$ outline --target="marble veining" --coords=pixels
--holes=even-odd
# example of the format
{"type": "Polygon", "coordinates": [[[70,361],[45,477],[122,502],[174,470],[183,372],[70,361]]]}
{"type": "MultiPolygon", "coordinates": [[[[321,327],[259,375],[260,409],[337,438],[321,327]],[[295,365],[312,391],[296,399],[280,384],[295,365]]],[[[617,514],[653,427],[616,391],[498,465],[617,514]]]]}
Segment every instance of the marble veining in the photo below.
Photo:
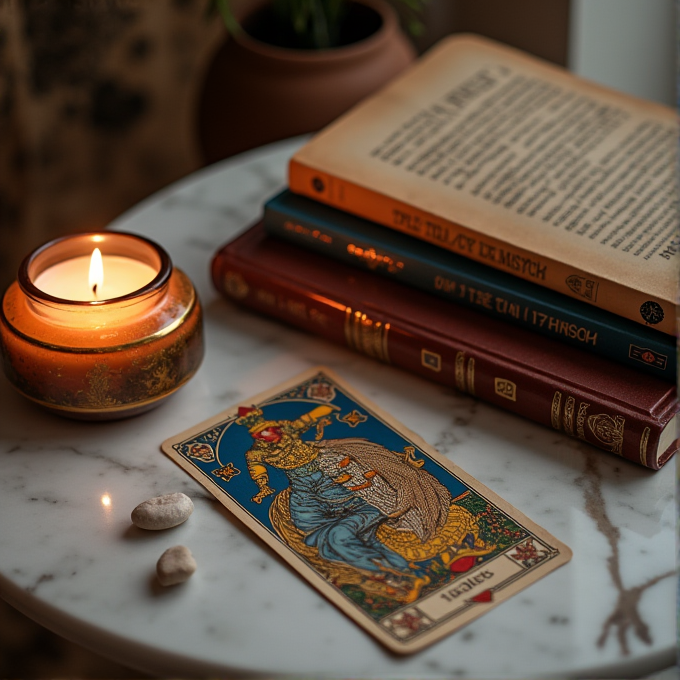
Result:
{"type": "Polygon", "coordinates": [[[205,310],[207,351],[205,363],[192,381],[158,409],[138,417],[113,423],[77,423],[43,412],[14,393],[4,377],[0,378],[0,595],[53,630],[128,665],[163,676],[247,674],[326,678],[507,678],[634,677],[672,664],[675,651],[675,511],[673,463],[656,474],[466,396],[238,308],[213,291],[207,266],[216,248],[258,218],[263,201],[284,185],[286,161],[300,139],[249,153],[203,170],[148,199],[117,221],[114,228],[141,233],[161,243],[196,285],[205,310]],[[574,560],[463,629],[418,654],[400,659],[387,652],[300,578],[189,476],[159,451],[161,441],[317,363],[327,365],[448,457],[572,548],[574,560]],[[131,525],[130,510],[147,498],[180,490],[192,498],[196,510],[183,525],[161,532],[147,532],[131,525]],[[155,563],[165,549],[179,543],[191,548],[199,567],[187,584],[162,589],[154,579],[155,563]]]}
{"type": "Polygon", "coordinates": [[[593,520],[598,530],[606,539],[612,552],[607,561],[608,570],[618,594],[616,606],[603,625],[601,634],[597,640],[598,647],[603,647],[610,633],[616,636],[622,652],[627,657],[630,653],[628,638],[631,634],[650,646],[653,642],[649,625],[643,620],[638,608],[640,600],[645,590],[652,587],[662,580],[676,576],[676,571],[672,570],[647,578],[642,584],[631,587],[625,587],[622,579],[619,544],[622,534],[609,517],[602,493],[602,477],[593,452],[587,451],[585,455],[585,469],[582,476],[577,479],[576,483],[583,488],[586,511],[593,520]]]}

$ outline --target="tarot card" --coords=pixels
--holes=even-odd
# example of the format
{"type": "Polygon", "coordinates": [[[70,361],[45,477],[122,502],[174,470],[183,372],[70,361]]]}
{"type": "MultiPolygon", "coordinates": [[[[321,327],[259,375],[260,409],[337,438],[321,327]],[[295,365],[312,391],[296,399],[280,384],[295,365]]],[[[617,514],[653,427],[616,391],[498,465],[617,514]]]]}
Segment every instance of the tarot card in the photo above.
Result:
{"type": "Polygon", "coordinates": [[[230,409],[163,443],[162,450],[194,477],[266,543],[341,610],[396,653],[413,653],[463,626],[568,561],[572,551],[358,393],[325,367],[318,367],[230,409]]]}

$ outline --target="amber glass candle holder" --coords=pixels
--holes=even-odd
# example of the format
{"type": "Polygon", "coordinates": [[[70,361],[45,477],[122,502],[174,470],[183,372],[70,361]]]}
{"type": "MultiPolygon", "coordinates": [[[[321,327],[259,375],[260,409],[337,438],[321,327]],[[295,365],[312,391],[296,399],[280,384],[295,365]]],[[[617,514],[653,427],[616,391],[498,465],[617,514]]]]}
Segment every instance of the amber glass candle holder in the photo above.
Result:
{"type": "Polygon", "coordinates": [[[139,236],[121,232],[105,232],[98,234],[79,234],[56,239],[37,249],[24,260],[18,272],[18,279],[5,292],[0,319],[0,341],[4,370],[10,382],[25,397],[54,412],[68,417],[92,420],[107,420],[135,415],[155,407],[189,380],[200,366],[204,354],[201,306],[192,283],[182,271],[173,267],[170,257],[158,244],[139,236]],[[151,280],[137,289],[120,296],[99,300],[70,300],[47,293],[34,284],[43,273],[56,265],[91,254],[96,246],[105,258],[125,258],[151,267],[151,280]]]}

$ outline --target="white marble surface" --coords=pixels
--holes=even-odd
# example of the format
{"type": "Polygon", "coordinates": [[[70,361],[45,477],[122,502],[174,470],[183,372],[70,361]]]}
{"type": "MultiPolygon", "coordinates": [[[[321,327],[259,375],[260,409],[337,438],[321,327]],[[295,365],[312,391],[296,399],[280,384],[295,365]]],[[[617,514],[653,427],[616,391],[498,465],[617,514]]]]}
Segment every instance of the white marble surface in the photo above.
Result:
{"type": "Polygon", "coordinates": [[[0,381],[0,595],[33,618],[66,637],[141,670],[172,677],[250,673],[355,678],[464,678],[635,677],[672,665],[675,657],[675,531],[674,464],[654,473],[409,374],[248,313],[221,299],[211,288],[207,265],[215,249],[257,217],[263,200],[284,185],[286,161],[298,141],[282,143],[206,169],[149,199],[112,225],[157,239],[195,282],[206,311],[207,356],[199,374],[170,401],[150,413],[125,421],[95,424],[72,422],[43,412],[14,393],[3,375],[0,381]],[[239,524],[195,482],[159,451],[161,441],[201,420],[308,367],[325,363],[445,454],[574,549],[573,561],[449,638],[409,658],[393,657],[318,594],[239,524]],[[193,498],[196,510],[184,525],[164,532],[147,533],[130,525],[130,510],[148,497],[181,490],[193,498]],[[155,562],[166,548],[179,543],[189,546],[200,565],[191,580],[179,588],[161,589],[154,581],[155,562]]]}

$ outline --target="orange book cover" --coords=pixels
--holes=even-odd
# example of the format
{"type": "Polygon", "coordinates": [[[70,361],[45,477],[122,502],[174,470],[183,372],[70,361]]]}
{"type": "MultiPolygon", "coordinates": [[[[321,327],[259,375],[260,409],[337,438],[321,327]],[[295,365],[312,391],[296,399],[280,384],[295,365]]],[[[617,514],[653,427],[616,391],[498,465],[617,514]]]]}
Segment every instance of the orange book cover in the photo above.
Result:
{"type": "Polygon", "coordinates": [[[295,192],[392,228],[670,334],[674,334],[680,240],[678,225],[676,150],[678,133],[677,116],[672,109],[602,87],[519,51],[476,36],[460,35],[443,39],[406,72],[319,133],[293,156],[289,169],[289,188],[295,192]]]}

